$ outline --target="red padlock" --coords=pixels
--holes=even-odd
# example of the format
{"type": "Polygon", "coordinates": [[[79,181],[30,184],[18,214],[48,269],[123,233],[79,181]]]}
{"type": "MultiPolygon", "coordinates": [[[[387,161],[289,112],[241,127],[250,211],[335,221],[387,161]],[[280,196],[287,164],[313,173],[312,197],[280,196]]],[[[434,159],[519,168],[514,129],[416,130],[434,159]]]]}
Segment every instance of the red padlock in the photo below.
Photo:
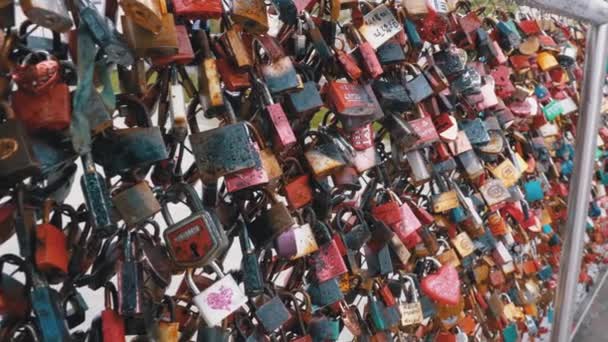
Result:
{"type": "Polygon", "coordinates": [[[105,308],[101,314],[101,324],[103,340],[108,341],[125,342],[125,331],[124,320],[116,310],[112,309],[112,302],[116,307],[118,304],[118,296],[114,283],[108,282],[105,285],[105,308]]]}
{"type": "Polygon", "coordinates": [[[310,176],[304,173],[300,163],[294,158],[285,158],[285,165],[292,165],[296,168],[295,172],[299,174],[298,176],[288,176],[288,174],[292,173],[291,170],[285,170],[284,173],[288,177],[286,180],[282,190],[290,207],[295,209],[299,209],[311,203],[313,199],[313,192],[310,183],[310,176]]]}
{"type": "Polygon", "coordinates": [[[29,130],[36,131],[43,129],[48,130],[62,130],[68,128],[71,122],[71,98],[68,86],[59,77],[59,68],[47,53],[43,57],[47,59],[34,64],[29,64],[33,58],[40,58],[41,53],[37,52],[27,56],[21,66],[13,75],[20,88],[12,94],[12,105],[16,118],[23,122],[29,130]]]}
{"type": "Polygon", "coordinates": [[[185,17],[191,19],[199,19],[203,18],[206,19],[213,18],[217,19],[222,17],[223,11],[222,0],[173,0],[174,13],[179,16],[185,17]]]}

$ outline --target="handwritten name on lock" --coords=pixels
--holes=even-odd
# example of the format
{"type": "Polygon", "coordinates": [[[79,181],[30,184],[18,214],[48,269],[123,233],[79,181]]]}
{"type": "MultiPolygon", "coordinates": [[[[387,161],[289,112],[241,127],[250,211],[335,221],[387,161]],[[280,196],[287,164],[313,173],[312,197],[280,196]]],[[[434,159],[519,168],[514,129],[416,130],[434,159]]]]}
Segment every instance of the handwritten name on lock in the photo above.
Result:
{"type": "Polygon", "coordinates": [[[384,5],[380,5],[375,8],[364,16],[364,25],[358,29],[360,32],[375,50],[377,48],[402,31],[402,27],[388,8],[384,5]]]}

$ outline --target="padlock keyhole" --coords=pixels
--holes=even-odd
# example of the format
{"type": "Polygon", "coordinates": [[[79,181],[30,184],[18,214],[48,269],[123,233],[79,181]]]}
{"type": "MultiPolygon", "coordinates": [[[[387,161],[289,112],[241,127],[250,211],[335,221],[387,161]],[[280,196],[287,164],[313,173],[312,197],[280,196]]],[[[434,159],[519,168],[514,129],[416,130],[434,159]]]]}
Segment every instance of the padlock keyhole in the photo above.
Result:
{"type": "Polygon", "coordinates": [[[190,248],[194,256],[199,257],[200,257],[200,253],[199,255],[197,244],[193,242],[193,243],[190,244],[190,248]]]}

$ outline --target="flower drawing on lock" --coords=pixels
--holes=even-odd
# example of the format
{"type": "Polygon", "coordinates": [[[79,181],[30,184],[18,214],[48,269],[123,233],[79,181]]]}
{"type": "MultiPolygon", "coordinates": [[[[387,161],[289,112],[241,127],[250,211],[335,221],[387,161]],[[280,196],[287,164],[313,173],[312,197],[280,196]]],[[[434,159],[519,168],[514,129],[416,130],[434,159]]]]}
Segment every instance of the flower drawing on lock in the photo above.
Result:
{"type": "Polygon", "coordinates": [[[207,303],[212,309],[219,310],[223,310],[230,311],[230,307],[232,303],[233,290],[222,285],[217,292],[210,293],[207,299],[207,303]]]}

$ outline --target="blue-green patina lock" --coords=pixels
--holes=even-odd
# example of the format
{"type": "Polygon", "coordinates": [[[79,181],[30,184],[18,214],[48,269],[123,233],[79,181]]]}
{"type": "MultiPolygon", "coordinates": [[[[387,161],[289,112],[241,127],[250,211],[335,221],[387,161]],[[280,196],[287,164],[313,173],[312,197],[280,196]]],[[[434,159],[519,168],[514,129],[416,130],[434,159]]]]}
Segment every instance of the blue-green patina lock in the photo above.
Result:
{"type": "Polygon", "coordinates": [[[540,180],[532,180],[530,181],[529,181],[524,184],[524,188],[526,197],[526,201],[531,202],[542,200],[544,197],[544,192],[542,186],[542,184],[540,180]]]}
{"type": "Polygon", "coordinates": [[[197,133],[190,134],[190,140],[195,158],[198,168],[204,179],[214,180],[225,175],[251,168],[261,164],[259,154],[255,149],[250,139],[247,127],[245,123],[236,123],[197,133]]]}
{"type": "Polygon", "coordinates": [[[339,284],[337,278],[333,278],[331,279],[320,283],[316,281],[311,283],[307,290],[308,293],[311,299],[312,304],[318,307],[323,307],[334,303],[344,299],[344,295],[340,289],[339,284]]]}

